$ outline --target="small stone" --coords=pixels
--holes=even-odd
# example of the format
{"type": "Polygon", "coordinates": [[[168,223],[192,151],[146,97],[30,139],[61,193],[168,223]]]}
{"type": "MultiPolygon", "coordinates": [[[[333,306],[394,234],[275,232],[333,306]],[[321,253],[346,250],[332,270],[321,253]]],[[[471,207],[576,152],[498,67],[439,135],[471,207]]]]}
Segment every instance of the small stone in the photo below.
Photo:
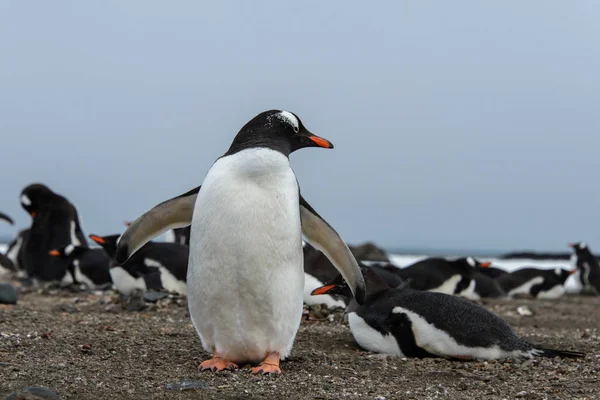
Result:
{"type": "Polygon", "coordinates": [[[15,289],[11,284],[7,283],[0,283],[0,304],[16,304],[17,302],[17,293],[15,289]]]}
{"type": "Polygon", "coordinates": [[[144,293],[143,298],[146,302],[155,303],[160,300],[168,297],[169,295],[168,293],[151,290],[144,293]]]}
{"type": "Polygon", "coordinates": [[[29,386],[19,391],[9,394],[7,400],[60,400],[59,396],[52,390],[48,388],[40,386],[29,386]]]}
{"type": "Polygon", "coordinates": [[[140,290],[136,290],[129,296],[121,296],[121,302],[123,306],[126,311],[140,311],[144,310],[147,306],[144,300],[144,293],[140,290]]]}
{"type": "Polygon", "coordinates": [[[208,389],[208,385],[204,382],[196,380],[188,379],[183,379],[178,382],[174,383],[169,383],[164,386],[168,390],[176,390],[180,391],[191,390],[203,390],[208,389]]]}
{"type": "Polygon", "coordinates": [[[517,393],[515,397],[518,398],[522,398],[527,396],[528,392],[526,391],[522,391],[518,393],[517,393]]]}
{"type": "Polygon", "coordinates": [[[70,303],[64,303],[59,306],[60,311],[66,312],[70,314],[76,313],[80,311],[72,304],[70,303]]]}
{"type": "Polygon", "coordinates": [[[85,353],[87,353],[91,352],[92,348],[91,344],[84,344],[80,346],[81,351],[85,353]]]}
{"type": "Polygon", "coordinates": [[[532,316],[533,314],[533,312],[526,306],[520,306],[517,308],[517,312],[522,316],[532,316]]]}

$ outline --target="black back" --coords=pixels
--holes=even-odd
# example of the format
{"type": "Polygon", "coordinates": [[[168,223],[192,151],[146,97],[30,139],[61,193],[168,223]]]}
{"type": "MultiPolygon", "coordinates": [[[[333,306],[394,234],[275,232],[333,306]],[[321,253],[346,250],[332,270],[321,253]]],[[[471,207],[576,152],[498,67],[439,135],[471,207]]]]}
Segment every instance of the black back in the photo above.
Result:
{"type": "Polygon", "coordinates": [[[410,287],[417,290],[429,290],[440,286],[454,275],[459,274],[462,276],[461,281],[457,284],[456,293],[465,289],[471,281],[473,274],[473,267],[465,268],[463,261],[453,260],[448,260],[443,258],[431,257],[417,262],[407,267],[400,269],[400,274],[403,279],[410,280],[410,287]]]}
{"type": "Polygon", "coordinates": [[[69,267],[75,283],[82,283],[77,281],[74,262],[78,262],[80,272],[93,282],[96,285],[104,285],[102,284],[112,283],[109,271],[110,262],[110,258],[104,249],[98,248],[85,248],[85,251],[80,254],[77,254],[71,257],[69,267]]]}
{"type": "Polygon", "coordinates": [[[175,243],[177,243],[183,245],[189,246],[190,242],[191,226],[186,226],[188,227],[172,229],[175,237],[175,243]]]}
{"type": "Polygon", "coordinates": [[[485,298],[500,298],[506,296],[506,292],[502,288],[498,282],[494,279],[488,276],[482,272],[489,268],[483,268],[477,271],[474,276],[475,282],[476,282],[475,291],[480,297],[485,298]]]}
{"type": "Polygon", "coordinates": [[[497,278],[503,275],[508,273],[508,272],[502,269],[493,267],[489,267],[485,268],[478,268],[477,271],[480,274],[482,274],[490,278],[497,278]]]}
{"type": "Polygon", "coordinates": [[[66,246],[71,243],[71,224],[75,222],[75,234],[81,246],[87,246],[87,242],[81,230],[78,214],[75,208],[66,198],[53,192],[45,186],[40,184],[33,184],[24,189],[21,196],[27,196],[29,204],[22,203],[23,208],[31,214],[33,218],[27,241],[23,243],[22,259],[24,268],[30,277],[39,279],[43,281],[57,281],[63,278],[67,270],[67,265],[64,259],[50,256],[48,251],[66,246]]]}

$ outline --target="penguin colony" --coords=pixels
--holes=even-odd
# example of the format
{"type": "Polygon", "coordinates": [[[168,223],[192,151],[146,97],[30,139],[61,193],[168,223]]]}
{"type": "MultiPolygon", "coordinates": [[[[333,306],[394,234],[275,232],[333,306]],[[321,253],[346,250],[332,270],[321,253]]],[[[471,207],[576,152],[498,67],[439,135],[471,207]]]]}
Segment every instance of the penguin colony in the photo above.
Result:
{"type": "MultiPolygon", "coordinates": [[[[333,143],[310,132],[295,113],[271,109],[257,115],[242,127],[225,153],[217,159],[196,188],[156,205],[127,226],[124,234],[88,235],[95,247],[90,247],[84,234],[76,207],[65,197],[38,183],[23,188],[18,201],[31,218],[30,227],[19,232],[0,259],[0,275],[11,275],[33,285],[52,283],[87,290],[112,288],[125,295],[148,290],[165,291],[187,296],[191,320],[205,350],[213,356],[198,367],[208,371],[235,370],[249,363],[256,374],[281,374],[280,361],[289,356],[301,321],[304,304],[322,304],[345,309],[352,334],[358,344],[366,350],[407,357],[441,357],[460,360],[545,357],[584,357],[581,352],[551,349],[522,340],[501,318],[475,303],[482,298],[511,298],[525,296],[542,299],[557,299],[565,293],[565,281],[574,273],[586,294],[600,293],[600,267],[586,242],[574,243],[575,270],[525,268],[509,273],[473,257],[424,259],[404,268],[358,256],[304,198],[288,157],[292,152],[307,148],[333,149],[333,143]],[[166,243],[152,240],[167,232],[166,243]]],[[[0,219],[13,225],[11,217],[0,213],[0,219]]]]}

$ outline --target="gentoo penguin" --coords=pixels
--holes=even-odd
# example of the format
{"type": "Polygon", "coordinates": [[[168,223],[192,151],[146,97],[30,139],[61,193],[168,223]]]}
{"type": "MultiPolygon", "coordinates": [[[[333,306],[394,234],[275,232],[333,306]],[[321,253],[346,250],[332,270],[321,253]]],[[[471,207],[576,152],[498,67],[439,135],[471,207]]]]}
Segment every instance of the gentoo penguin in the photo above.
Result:
{"type": "MultiPolygon", "coordinates": [[[[363,275],[367,284],[367,300],[361,307],[351,300],[347,310],[350,329],[357,343],[366,350],[406,357],[429,357],[434,356],[452,359],[489,359],[548,357],[585,357],[583,353],[559,350],[548,349],[531,344],[519,337],[508,324],[499,317],[480,306],[462,298],[441,293],[414,290],[405,285],[391,289],[373,269],[363,267],[363,275]]],[[[347,285],[340,276],[323,286],[314,290],[313,294],[336,294],[349,296],[347,285]]]]}
{"type": "Polygon", "coordinates": [[[47,187],[41,184],[33,184],[28,186],[21,192],[20,201],[22,206],[33,218],[27,241],[23,242],[22,262],[29,277],[43,281],[59,281],[68,276],[66,262],[62,259],[50,256],[49,252],[54,249],[66,246],[70,244],[87,247],[87,242],[81,230],[78,213],[73,205],[64,197],[55,193],[47,187]]]}
{"type": "Polygon", "coordinates": [[[289,356],[302,315],[304,278],[303,269],[302,232],[311,244],[324,252],[346,278],[353,293],[361,304],[364,299],[364,282],[357,262],[347,246],[334,229],[322,219],[300,194],[298,183],[289,161],[289,153],[305,147],[334,148],[330,142],[309,132],[296,115],[287,111],[271,110],[259,114],[242,127],[229,148],[212,166],[207,173],[202,186],[158,205],[137,219],[119,239],[117,261],[122,262],[150,239],[169,229],[191,225],[188,304],[191,318],[205,350],[213,354],[213,359],[202,362],[201,369],[215,371],[237,368],[240,363],[260,364],[253,369],[253,373],[280,373],[279,360],[289,356]]]}
{"type": "Polygon", "coordinates": [[[564,284],[569,276],[577,271],[576,269],[571,271],[559,268],[551,269],[540,269],[531,267],[529,268],[523,268],[501,276],[495,280],[510,297],[523,295],[541,299],[555,299],[561,297],[565,292],[564,284]]]}
{"type": "Polygon", "coordinates": [[[136,289],[146,290],[167,291],[185,295],[187,291],[186,277],[189,253],[189,248],[180,244],[160,242],[148,242],[130,258],[122,264],[115,261],[118,240],[120,235],[99,236],[91,234],[90,238],[102,247],[111,260],[109,273],[116,290],[125,295],[129,295],[136,289]]]}
{"type": "Polygon", "coordinates": [[[1,212],[0,213],[0,220],[3,220],[11,225],[14,225],[14,220],[13,222],[12,218],[5,214],[1,212]]]}
{"type": "Polygon", "coordinates": [[[600,266],[598,261],[594,255],[591,252],[588,245],[584,242],[580,242],[568,245],[574,250],[575,261],[575,265],[578,271],[580,281],[583,286],[583,293],[600,294],[600,266]]]}
{"type": "Polygon", "coordinates": [[[3,276],[12,274],[16,272],[16,268],[13,263],[12,260],[5,255],[1,253],[0,254],[0,277],[4,277],[3,276]]]}
{"type": "Polygon", "coordinates": [[[109,271],[110,262],[110,258],[104,250],[100,248],[92,248],[72,245],[70,244],[62,248],[51,250],[49,254],[55,257],[59,257],[65,260],[69,264],[67,268],[72,277],[73,283],[84,286],[89,289],[102,288],[113,283],[112,282],[109,271]]]}
{"type": "Polygon", "coordinates": [[[498,268],[489,266],[489,267],[482,268],[478,268],[477,271],[479,273],[487,276],[494,279],[499,277],[508,273],[508,271],[498,268]]]}
{"type": "Polygon", "coordinates": [[[400,269],[400,276],[406,280],[410,280],[410,287],[417,290],[424,290],[442,293],[459,295],[474,300],[480,298],[475,292],[475,282],[473,279],[475,269],[489,267],[490,263],[486,262],[482,263],[472,257],[462,257],[454,260],[450,260],[443,258],[431,257],[417,262],[407,267],[400,269]]]}

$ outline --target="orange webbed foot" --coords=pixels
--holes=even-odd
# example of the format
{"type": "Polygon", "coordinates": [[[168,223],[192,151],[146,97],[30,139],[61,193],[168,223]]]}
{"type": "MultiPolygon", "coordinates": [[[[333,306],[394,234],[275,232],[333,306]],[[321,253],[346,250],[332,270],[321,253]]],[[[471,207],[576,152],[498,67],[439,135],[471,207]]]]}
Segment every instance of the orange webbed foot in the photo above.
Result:
{"type": "Polygon", "coordinates": [[[256,367],[252,368],[252,374],[261,374],[265,375],[270,374],[282,374],[279,364],[280,362],[279,358],[279,354],[275,352],[276,353],[271,353],[256,367]]]}
{"type": "Polygon", "coordinates": [[[237,364],[230,361],[225,360],[215,353],[212,359],[207,360],[203,361],[200,365],[200,370],[202,371],[209,370],[216,373],[217,372],[225,370],[235,370],[239,368],[237,364]]]}

